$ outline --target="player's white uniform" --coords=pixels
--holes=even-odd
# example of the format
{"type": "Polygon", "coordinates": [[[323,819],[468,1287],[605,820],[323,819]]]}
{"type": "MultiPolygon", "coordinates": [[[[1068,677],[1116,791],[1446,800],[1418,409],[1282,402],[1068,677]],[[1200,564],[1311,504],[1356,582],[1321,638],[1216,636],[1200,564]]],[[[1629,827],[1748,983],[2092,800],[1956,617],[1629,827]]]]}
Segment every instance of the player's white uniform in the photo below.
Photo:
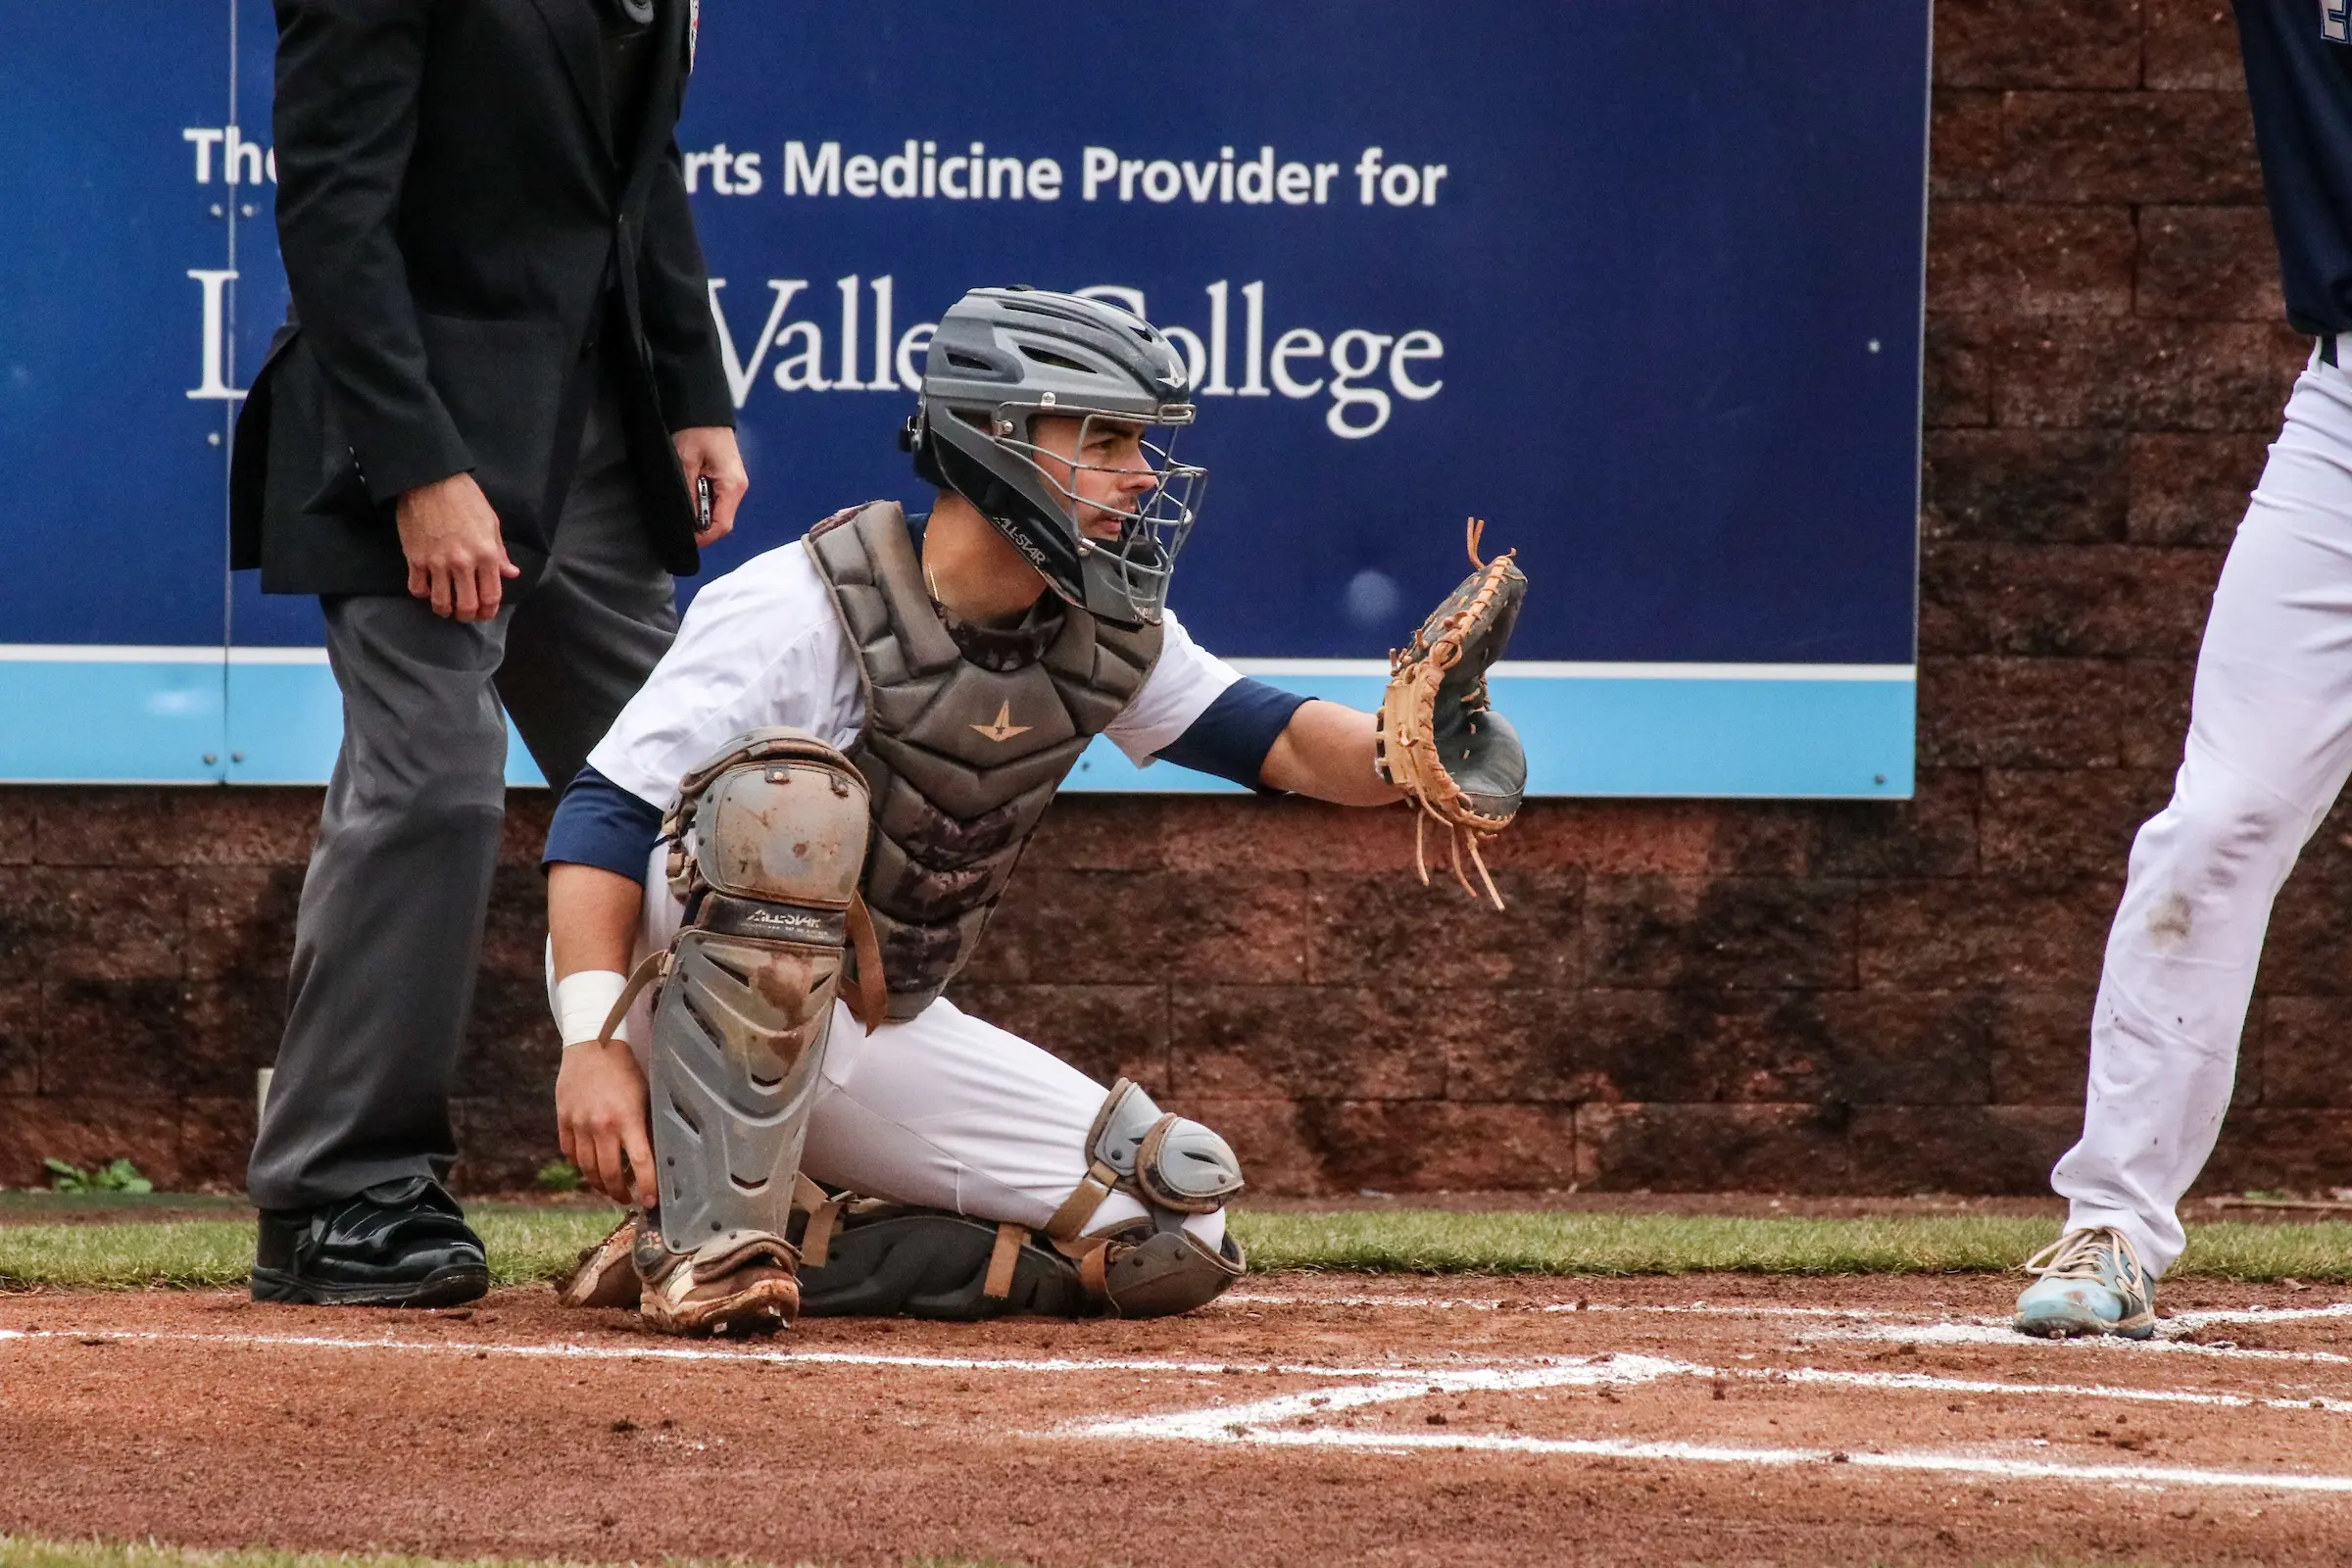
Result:
{"type": "MultiPolygon", "coordinates": [[[[1108,1090],[1048,1053],[941,1000],[913,1018],[867,1032],[838,1004],[802,1162],[806,1174],[832,1187],[1042,1229],[1087,1170],[1087,1135],[1108,1090]]],[[[736,736],[764,725],[794,725],[847,751],[858,740],[865,715],[857,658],[824,583],[800,541],[757,557],[701,590],[673,645],[588,760],[607,780],[660,808],[673,805],[681,776],[736,736]]],[[[1171,611],[1154,671],[1105,733],[1139,764],[1176,740],[1240,675],[1190,639],[1171,611]]],[[[668,946],[683,911],[663,881],[664,845],[653,852],[637,956],[668,946]]],[[[1121,1191],[1106,1199],[1088,1228],[1099,1232],[1146,1215],[1145,1205],[1121,1191]]],[[[650,1001],[638,999],[626,1029],[642,1066],[650,1031],[650,1001]]],[[[1185,1226],[1213,1249],[1224,1233],[1222,1212],[1187,1217],[1185,1226]]]]}
{"type": "Polygon", "coordinates": [[[2128,886],[2110,936],[2093,1022],[2084,1135],[2055,1167],[2052,1186],[2070,1200],[2069,1230],[2108,1225],[2126,1234],[2153,1274],[2168,1268],[2185,1244],[2176,1205],[2211,1153],[2231,1095],[2236,1054],[2275,896],[2352,771],[2352,377],[2314,355],[2287,403],[2283,425],[2226,562],[2199,655],[2187,744],[2171,804],[2139,831],[2130,860],[2128,886]]]}

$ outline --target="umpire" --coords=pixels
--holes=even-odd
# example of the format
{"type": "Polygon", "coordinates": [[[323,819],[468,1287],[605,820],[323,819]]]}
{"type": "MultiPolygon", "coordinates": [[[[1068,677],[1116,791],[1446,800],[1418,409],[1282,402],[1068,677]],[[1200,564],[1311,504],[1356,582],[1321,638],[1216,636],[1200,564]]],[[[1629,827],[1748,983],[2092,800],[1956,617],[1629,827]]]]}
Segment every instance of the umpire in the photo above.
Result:
{"type": "Polygon", "coordinates": [[[261,1218],[252,1295],[276,1301],[421,1305],[471,1299],[488,1285],[482,1247],[442,1184],[456,1155],[449,1093],[471,1000],[504,808],[505,709],[549,781],[567,782],[674,635],[672,576],[696,570],[699,545],[725,533],[747,484],[673,132],[695,43],[694,0],[276,0],[275,145],[278,231],[293,303],[241,414],[232,478],[232,564],[261,569],[264,591],[318,596],[345,729],[300,902],[286,1026],[247,1179],[261,1218]],[[698,534],[697,480],[709,481],[709,525],[698,534]]]}

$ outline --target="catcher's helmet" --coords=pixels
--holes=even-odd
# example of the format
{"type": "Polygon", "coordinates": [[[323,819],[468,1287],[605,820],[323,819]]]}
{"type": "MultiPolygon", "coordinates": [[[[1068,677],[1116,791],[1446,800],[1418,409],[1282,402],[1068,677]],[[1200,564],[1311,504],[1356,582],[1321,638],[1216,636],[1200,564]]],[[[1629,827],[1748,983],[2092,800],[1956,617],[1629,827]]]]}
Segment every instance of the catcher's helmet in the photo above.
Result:
{"type": "Polygon", "coordinates": [[[1171,461],[1172,428],[1193,422],[1185,357],[1148,321],[1114,305],[1074,295],[1016,287],[973,289],[946,313],[931,340],[918,409],[901,435],[920,477],[963,496],[1019,549],[1062,598],[1096,615],[1129,626],[1159,620],[1174,558],[1197,516],[1206,470],[1171,461]],[[1169,429],[1169,439],[1144,446],[1157,484],[1127,509],[1093,501],[1085,505],[1119,517],[1122,531],[1116,541],[1089,538],[1080,530],[1078,499],[1070,484],[1040,465],[1031,420],[1042,415],[1169,429]]]}

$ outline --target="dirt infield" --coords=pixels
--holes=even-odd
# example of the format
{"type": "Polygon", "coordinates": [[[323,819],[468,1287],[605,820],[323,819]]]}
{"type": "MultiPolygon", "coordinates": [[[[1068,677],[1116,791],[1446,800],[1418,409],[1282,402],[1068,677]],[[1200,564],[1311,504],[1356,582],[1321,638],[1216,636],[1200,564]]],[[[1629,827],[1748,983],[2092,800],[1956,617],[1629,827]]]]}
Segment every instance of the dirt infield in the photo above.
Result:
{"type": "Polygon", "coordinates": [[[2352,1534],[2352,1303],[2315,1290],[2187,1285],[2168,1292],[2165,1339],[2154,1347],[2025,1343],[1999,1326],[2014,1282],[1992,1279],[1547,1281],[1265,1276],[1195,1318],[1154,1324],[937,1326],[865,1321],[810,1323],[768,1345],[685,1346],[643,1336],[625,1314],[563,1314],[543,1290],[505,1291],[471,1311],[370,1313],[263,1307],[226,1293],[0,1297],[0,1533],[608,1560],[680,1553],[864,1564],[957,1552],[1073,1565],[1571,1562],[1842,1563],[2021,1560],[2340,1562],[2352,1534]]]}

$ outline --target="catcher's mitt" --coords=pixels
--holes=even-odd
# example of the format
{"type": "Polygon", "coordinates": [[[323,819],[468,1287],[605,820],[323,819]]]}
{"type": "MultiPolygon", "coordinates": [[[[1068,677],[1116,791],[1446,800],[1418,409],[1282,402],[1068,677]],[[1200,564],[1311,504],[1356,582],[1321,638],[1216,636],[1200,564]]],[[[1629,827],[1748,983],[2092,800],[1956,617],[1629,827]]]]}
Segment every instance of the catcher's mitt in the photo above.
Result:
{"type": "Polygon", "coordinates": [[[1405,648],[1392,652],[1392,671],[1376,725],[1376,760],[1383,777],[1401,790],[1416,811],[1416,864],[1425,885],[1429,880],[1422,840],[1430,818],[1447,829],[1454,875],[1474,897],[1462,864],[1464,847],[1496,909],[1504,906],[1479,853],[1479,840],[1499,834],[1518,810],[1527,781],[1524,751],[1513,727],[1490,706],[1486,677],[1489,666],[1503,655],[1528,584],[1508,553],[1483,564],[1478,553],[1484,522],[1474,517],[1468,522],[1468,549],[1475,571],[1426,619],[1405,648]]]}

